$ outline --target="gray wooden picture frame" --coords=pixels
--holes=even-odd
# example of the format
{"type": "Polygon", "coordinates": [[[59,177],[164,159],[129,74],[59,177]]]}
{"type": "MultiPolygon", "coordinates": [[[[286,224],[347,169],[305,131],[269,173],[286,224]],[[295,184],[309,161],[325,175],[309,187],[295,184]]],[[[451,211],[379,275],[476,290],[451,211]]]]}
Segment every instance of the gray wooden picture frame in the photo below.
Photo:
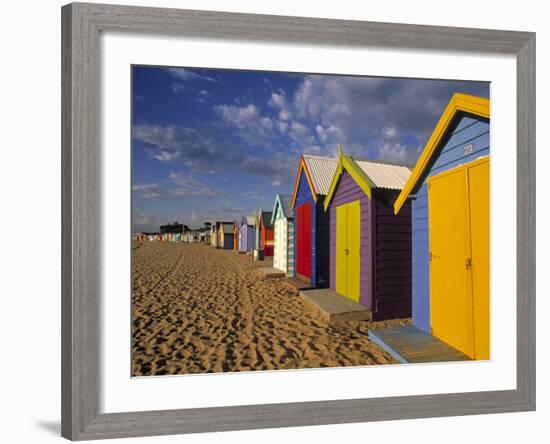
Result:
{"type": "Polygon", "coordinates": [[[73,3],[62,7],[62,436],[74,440],[283,427],[535,410],[535,33],[277,16],[73,3]],[[101,175],[100,142],[100,57],[99,34],[105,31],[140,33],[318,44],[345,47],[375,46],[379,47],[510,54],[517,58],[517,384],[516,390],[308,402],[120,413],[103,413],[99,412],[100,256],[100,185],[101,175]]]}

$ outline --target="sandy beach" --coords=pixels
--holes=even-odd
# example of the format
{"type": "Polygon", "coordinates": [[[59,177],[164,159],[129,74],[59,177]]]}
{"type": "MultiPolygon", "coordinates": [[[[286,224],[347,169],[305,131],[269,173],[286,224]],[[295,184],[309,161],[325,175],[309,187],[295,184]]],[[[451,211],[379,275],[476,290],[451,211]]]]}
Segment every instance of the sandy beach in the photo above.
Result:
{"type": "Polygon", "coordinates": [[[295,289],[281,279],[266,280],[258,275],[255,268],[267,266],[265,262],[254,263],[249,256],[196,244],[161,242],[145,242],[133,244],[133,331],[133,376],[327,367],[397,363],[388,354],[367,338],[368,328],[408,324],[410,320],[398,320],[375,323],[351,322],[339,327],[331,326],[302,300],[295,289]]]}

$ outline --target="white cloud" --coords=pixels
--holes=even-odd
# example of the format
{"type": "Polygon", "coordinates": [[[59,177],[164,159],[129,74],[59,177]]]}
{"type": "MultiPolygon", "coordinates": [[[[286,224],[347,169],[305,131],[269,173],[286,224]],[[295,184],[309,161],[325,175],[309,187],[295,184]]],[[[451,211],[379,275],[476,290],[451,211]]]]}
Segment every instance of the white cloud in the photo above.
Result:
{"type": "Polygon", "coordinates": [[[317,124],[315,130],[319,138],[323,142],[330,142],[333,144],[337,144],[343,142],[345,139],[345,135],[343,131],[339,128],[335,126],[331,125],[325,128],[321,125],[317,124]]]}
{"type": "Polygon", "coordinates": [[[291,116],[291,113],[287,110],[281,110],[278,115],[280,120],[282,121],[286,121],[290,120],[291,116]]]}
{"type": "Polygon", "coordinates": [[[304,144],[311,143],[313,140],[310,129],[303,124],[294,120],[290,125],[290,129],[289,134],[297,143],[304,144]]]}
{"type": "Polygon", "coordinates": [[[204,182],[191,175],[184,175],[180,173],[173,172],[168,175],[168,180],[162,183],[138,183],[133,185],[132,191],[140,195],[146,199],[175,197],[176,198],[199,197],[215,197],[219,195],[219,191],[213,188],[204,182]]]}
{"type": "Polygon", "coordinates": [[[219,113],[226,122],[232,123],[243,127],[252,124],[256,123],[260,118],[260,114],[258,109],[254,104],[250,104],[242,107],[231,105],[219,105],[215,107],[215,111],[219,113]]]}
{"type": "Polygon", "coordinates": [[[159,190],[159,185],[155,183],[141,183],[133,185],[132,190],[133,191],[142,195],[146,199],[158,197],[160,195],[159,190]]]}
{"type": "Polygon", "coordinates": [[[171,85],[172,91],[176,94],[181,94],[186,91],[186,86],[182,83],[174,83],[171,85]]]}
{"type": "Polygon", "coordinates": [[[179,80],[186,82],[191,82],[197,80],[204,80],[210,82],[217,82],[216,79],[203,73],[199,70],[192,70],[181,68],[167,68],[166,71],[173,77],[179,80]]]}
{"type": "Polygon", "coordinates": [[[398,136],[398,132],[396,128],[394,127],[387,126],[383,128],[383,133],[387,138],[392,139],[396,138],[398,136]]]}
{"type": "Polygon", "coordinates": [[[286,132],[286,131],[288,128],[288,123],[281,121],[280,120],[277,124],[279,131],[282,133],[286,132]]]}
{"type": "Polygon", "coordinates": [[[268,102],[268,105],[272,107],[276,107],[282,109],[286,108],[287,105],[286,98],[283,94],[273,92],[268,102]]]}
{"type": "Polygon", "coordinates": [[[141,147],[152,158],[164,163],[182,163],[194,170],[208,171],[214,169],[223,164],[238,164],[241,160],[241,155],[240,147],[228,144],[217,132],[207,128],[199,131],[193,128],[171,125],[140,124],[133,127],[133,138],[141,142],[141,147]]]}
{"type": "Polygon", "coordinates": [[[409,164],[413,163],[416,159],[422,148],[419,146],[414,149],[408,146],[406,146],[397,142],[386,142],[378,147],[377,151],[380,159],[397,162],[405,164],[409,164]]]}
{"type": "Polygon", "coordinates": [[[218,105],[213,108],[222,118],[225,123],[234,126],[240,130],[238,135],[250,144],[266,143],[273,135],[274,123],[272,119],[266,116],[262,116],[259,109],[253,104],[249,104],[244,106],[226,105],[218,105]]]}

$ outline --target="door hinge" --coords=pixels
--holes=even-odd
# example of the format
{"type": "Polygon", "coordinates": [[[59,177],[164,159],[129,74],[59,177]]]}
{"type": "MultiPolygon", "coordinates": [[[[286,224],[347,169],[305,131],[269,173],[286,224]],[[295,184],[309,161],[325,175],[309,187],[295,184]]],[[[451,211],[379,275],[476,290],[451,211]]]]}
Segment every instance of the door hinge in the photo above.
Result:
{"type": "Polygon", "coordinates": [[[472,267],[472,260],[471,258],[467,258],[465,262],[465,266],[467,270],[470,270],[472,267]]]}

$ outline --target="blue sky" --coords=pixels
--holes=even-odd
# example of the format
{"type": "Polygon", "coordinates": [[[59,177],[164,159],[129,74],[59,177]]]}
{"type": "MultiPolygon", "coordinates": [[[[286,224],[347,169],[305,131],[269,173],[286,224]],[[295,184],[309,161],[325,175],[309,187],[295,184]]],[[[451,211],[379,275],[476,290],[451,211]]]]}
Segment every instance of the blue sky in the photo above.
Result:
{"type": "Polygon", "coordinates": [[[132,144],[132,231],[157,231],[160,224],[177,221],[198,229],[205,221],[230,220],[252,213],[255,208],[272,209],[275,193],[292,193],[300,155],[304,153],[335,157],[341,142],[345,153],[361,158],[413,164],[452,94],[460,92],[489,97],[489,83],[478,82],[335,76],[282,73],[134,66],[132,72],[133,103],[132,144]]]}

